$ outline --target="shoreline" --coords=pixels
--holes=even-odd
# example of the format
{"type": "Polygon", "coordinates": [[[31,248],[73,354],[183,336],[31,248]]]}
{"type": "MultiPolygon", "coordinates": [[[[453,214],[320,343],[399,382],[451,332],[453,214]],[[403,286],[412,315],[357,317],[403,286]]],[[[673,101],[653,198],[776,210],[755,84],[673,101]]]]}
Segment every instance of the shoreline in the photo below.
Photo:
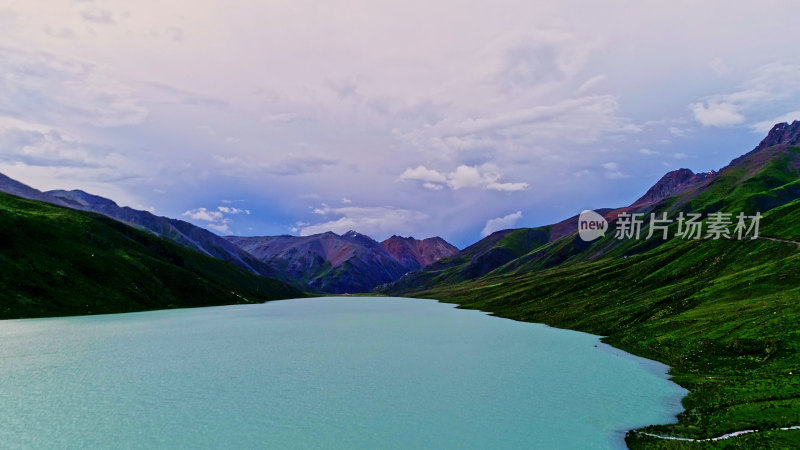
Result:
{"type": "MultiPolygon", "coordinates": [[[[645,370],[655,374],[667,380],[680,387],[685,393],[676,401],[680,406],[680,410],[672,415],[673,421],[668,423],[654,424],[645,425],[641,427],[622,430],[618,430],[626,435],[623,440],[627,449],[627,442],[625,442],[629,434],[648,434],[640,430],[653,425],[670,425],[679,423],[679,415],[686,411],[682,401],[692,392],[687,388],[674,380],[671,373],[672,367],[664,362],[638,355],[632,352],[605,342],[608,337],[570,328],[559,327],[543,322],[536,322],[498,315],[492,312],[477,308],[466,307],[460,303],[427,297],[409,297],[434,301],[447,304],[454,305],[454,308],[465,310],[477,311],[493,317],[524,323],[541,325],[550,328],[593,336],[598,338],[600,345],[598,349],[635,361],[645,370]]],[[[386,297],[395,297],[393,296],[383,296],[386,297]]]]}

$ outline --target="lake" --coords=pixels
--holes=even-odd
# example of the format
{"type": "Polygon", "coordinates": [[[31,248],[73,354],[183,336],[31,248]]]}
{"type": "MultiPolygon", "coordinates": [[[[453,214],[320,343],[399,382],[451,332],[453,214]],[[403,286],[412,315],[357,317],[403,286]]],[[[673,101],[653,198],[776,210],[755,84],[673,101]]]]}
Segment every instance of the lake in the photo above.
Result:
{"type": "Polygon", "coordinates": [[[0,446],[4,448],[414,448],[623,448],[625,430],[650,424],[674,422],[685,390],[666,379],[667,366],[627,354],[599,342],[597,336],[493,317],[479,311],[459,310],[448,304],[421,299],[345,297],[289,300],[260,304],[94,316],[0,321],[0,446]]]}

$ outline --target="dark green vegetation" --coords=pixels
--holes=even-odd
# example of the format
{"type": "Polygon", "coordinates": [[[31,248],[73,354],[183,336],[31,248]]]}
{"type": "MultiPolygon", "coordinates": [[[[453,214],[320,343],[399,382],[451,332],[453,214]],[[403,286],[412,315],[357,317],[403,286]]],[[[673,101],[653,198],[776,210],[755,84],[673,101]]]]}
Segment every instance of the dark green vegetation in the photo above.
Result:
{"type": "MultiPolygon", "coordinates": [[[[680,212],[763,212],[759,240],[686,240],[682,239],[614,240],[613,231],[595,242],[585,243],[573,233],[545,241],[520,238],[531,233],[552,233],[563,225],[495,234],[447,261],[442,261],[384,288],[384,292],[441,300],[519,320],[536,322],[603,335],[606,342],[629,352],[669,364],[674,381],[690,390],[677,424],[649,426],[642,430],[654,434],[704,439],[746,429],[771,430],[800,424],[800,192],[798,188],[800,149],[783,144],[760,146],[710,178],[650,204],[628,207],[629,212],[667,212],[672,219],[680,212]],[[505,255],[493,267],[477,263],[493,252],[505,255]]],[[[800,431],[763,431],[722,441],[696,443],[655,438],[630,431],[626,441],[632,448],[781,448],[800,446],[800,431]]],[[[612,221],[620,210],[605,213],[612,221]]]]}
{"type": "Polygon", "coordinates": [[[304,296],[301,292],[281,282],[247,272],[227,262],[203,255],[101,215],[74,210],[0,193],[0,319],[126,312],[153,309],[248,303],[304,296]]]}

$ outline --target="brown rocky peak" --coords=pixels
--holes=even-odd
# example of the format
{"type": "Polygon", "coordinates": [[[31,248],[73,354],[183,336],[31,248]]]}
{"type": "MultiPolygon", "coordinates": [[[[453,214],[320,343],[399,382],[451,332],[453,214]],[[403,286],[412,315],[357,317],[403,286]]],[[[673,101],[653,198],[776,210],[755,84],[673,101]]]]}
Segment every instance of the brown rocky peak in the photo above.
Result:
{"type": "Polygon", "coordinates": [[[800,145],[800,121],[795,121],[790,124],[788,122],[775,124],[768,134],[755,149],[757,150],[770,147],[777,145],[785,145],[789,146],[794,145],[800,145]]]}
{"type": "Polygon", "coordinates": [[[715,176],[716,172],[713,171],[701,173],[695,173],[686,168],[682,168],[667,173],[640,198],[632,205],[640,205],[656,203],[661,200],[699,185],[706,182],[715,176]]]}

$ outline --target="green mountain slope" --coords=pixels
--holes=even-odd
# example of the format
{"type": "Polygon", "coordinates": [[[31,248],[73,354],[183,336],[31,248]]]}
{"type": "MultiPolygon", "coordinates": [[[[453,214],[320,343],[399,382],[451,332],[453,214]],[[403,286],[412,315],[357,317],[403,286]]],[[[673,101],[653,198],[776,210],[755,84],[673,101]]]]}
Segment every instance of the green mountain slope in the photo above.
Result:
{"type": "MultiPolygon", "coordinates": [[[[592,243],[583,242],[574,232],[552,240],[478,277],[470,278],[463,274],[419,273],[407,276],[424,282],[417,288],[399,284],[385,286],[384,292],[437,299],[515,319],[544,323],[606,336],[605,341],[627,351],[670,364],[674,380],[689,390],[678,424],[647,427],[646,433],[704,439],[746,429],[770,430],[800,425],[800,193],[797,189],[800,154],[795,141],[773,142],[761,146],[719,172],[687,185],[674,185],[675,194],[604,213],[613,232],[617,215],[622,212],[667,213],[674,218],[680,212],[762,212],[759,240],[686,240],[674,237],[677,228],[673,224],[669,239],[617,240],[612,232],[592,243]]],[[[799,431],[772,431],[744,435],[715,443],[694,443],[660,439],[632,431],[626,438],[633,448],[775,447],[782,448],[800,445],[799,431]]],[[[791,126],[800,130],[800,121],[791,126]]]]}
{"type": "Polygon", "coordinates": [[[99,214],[78,211],[0,193],[0,319],[126,312],[153,309],[247,303],[303,296],[301,292],[279,281],[250,273],[225,262],[187,249],[99,214]]]}
{"type": "Polygon", "coordinates": [[[524,255],[531,251],[548,243],[551,237],[551,227],[540,227],[498,231],[452,256],[443,258],[429,265],[423,271],[411,272],[391,283],[381,286],[379,290],[398,292],[408,290],[418,290],[425,287],[438,286],[475,279],[524,255]]]}

